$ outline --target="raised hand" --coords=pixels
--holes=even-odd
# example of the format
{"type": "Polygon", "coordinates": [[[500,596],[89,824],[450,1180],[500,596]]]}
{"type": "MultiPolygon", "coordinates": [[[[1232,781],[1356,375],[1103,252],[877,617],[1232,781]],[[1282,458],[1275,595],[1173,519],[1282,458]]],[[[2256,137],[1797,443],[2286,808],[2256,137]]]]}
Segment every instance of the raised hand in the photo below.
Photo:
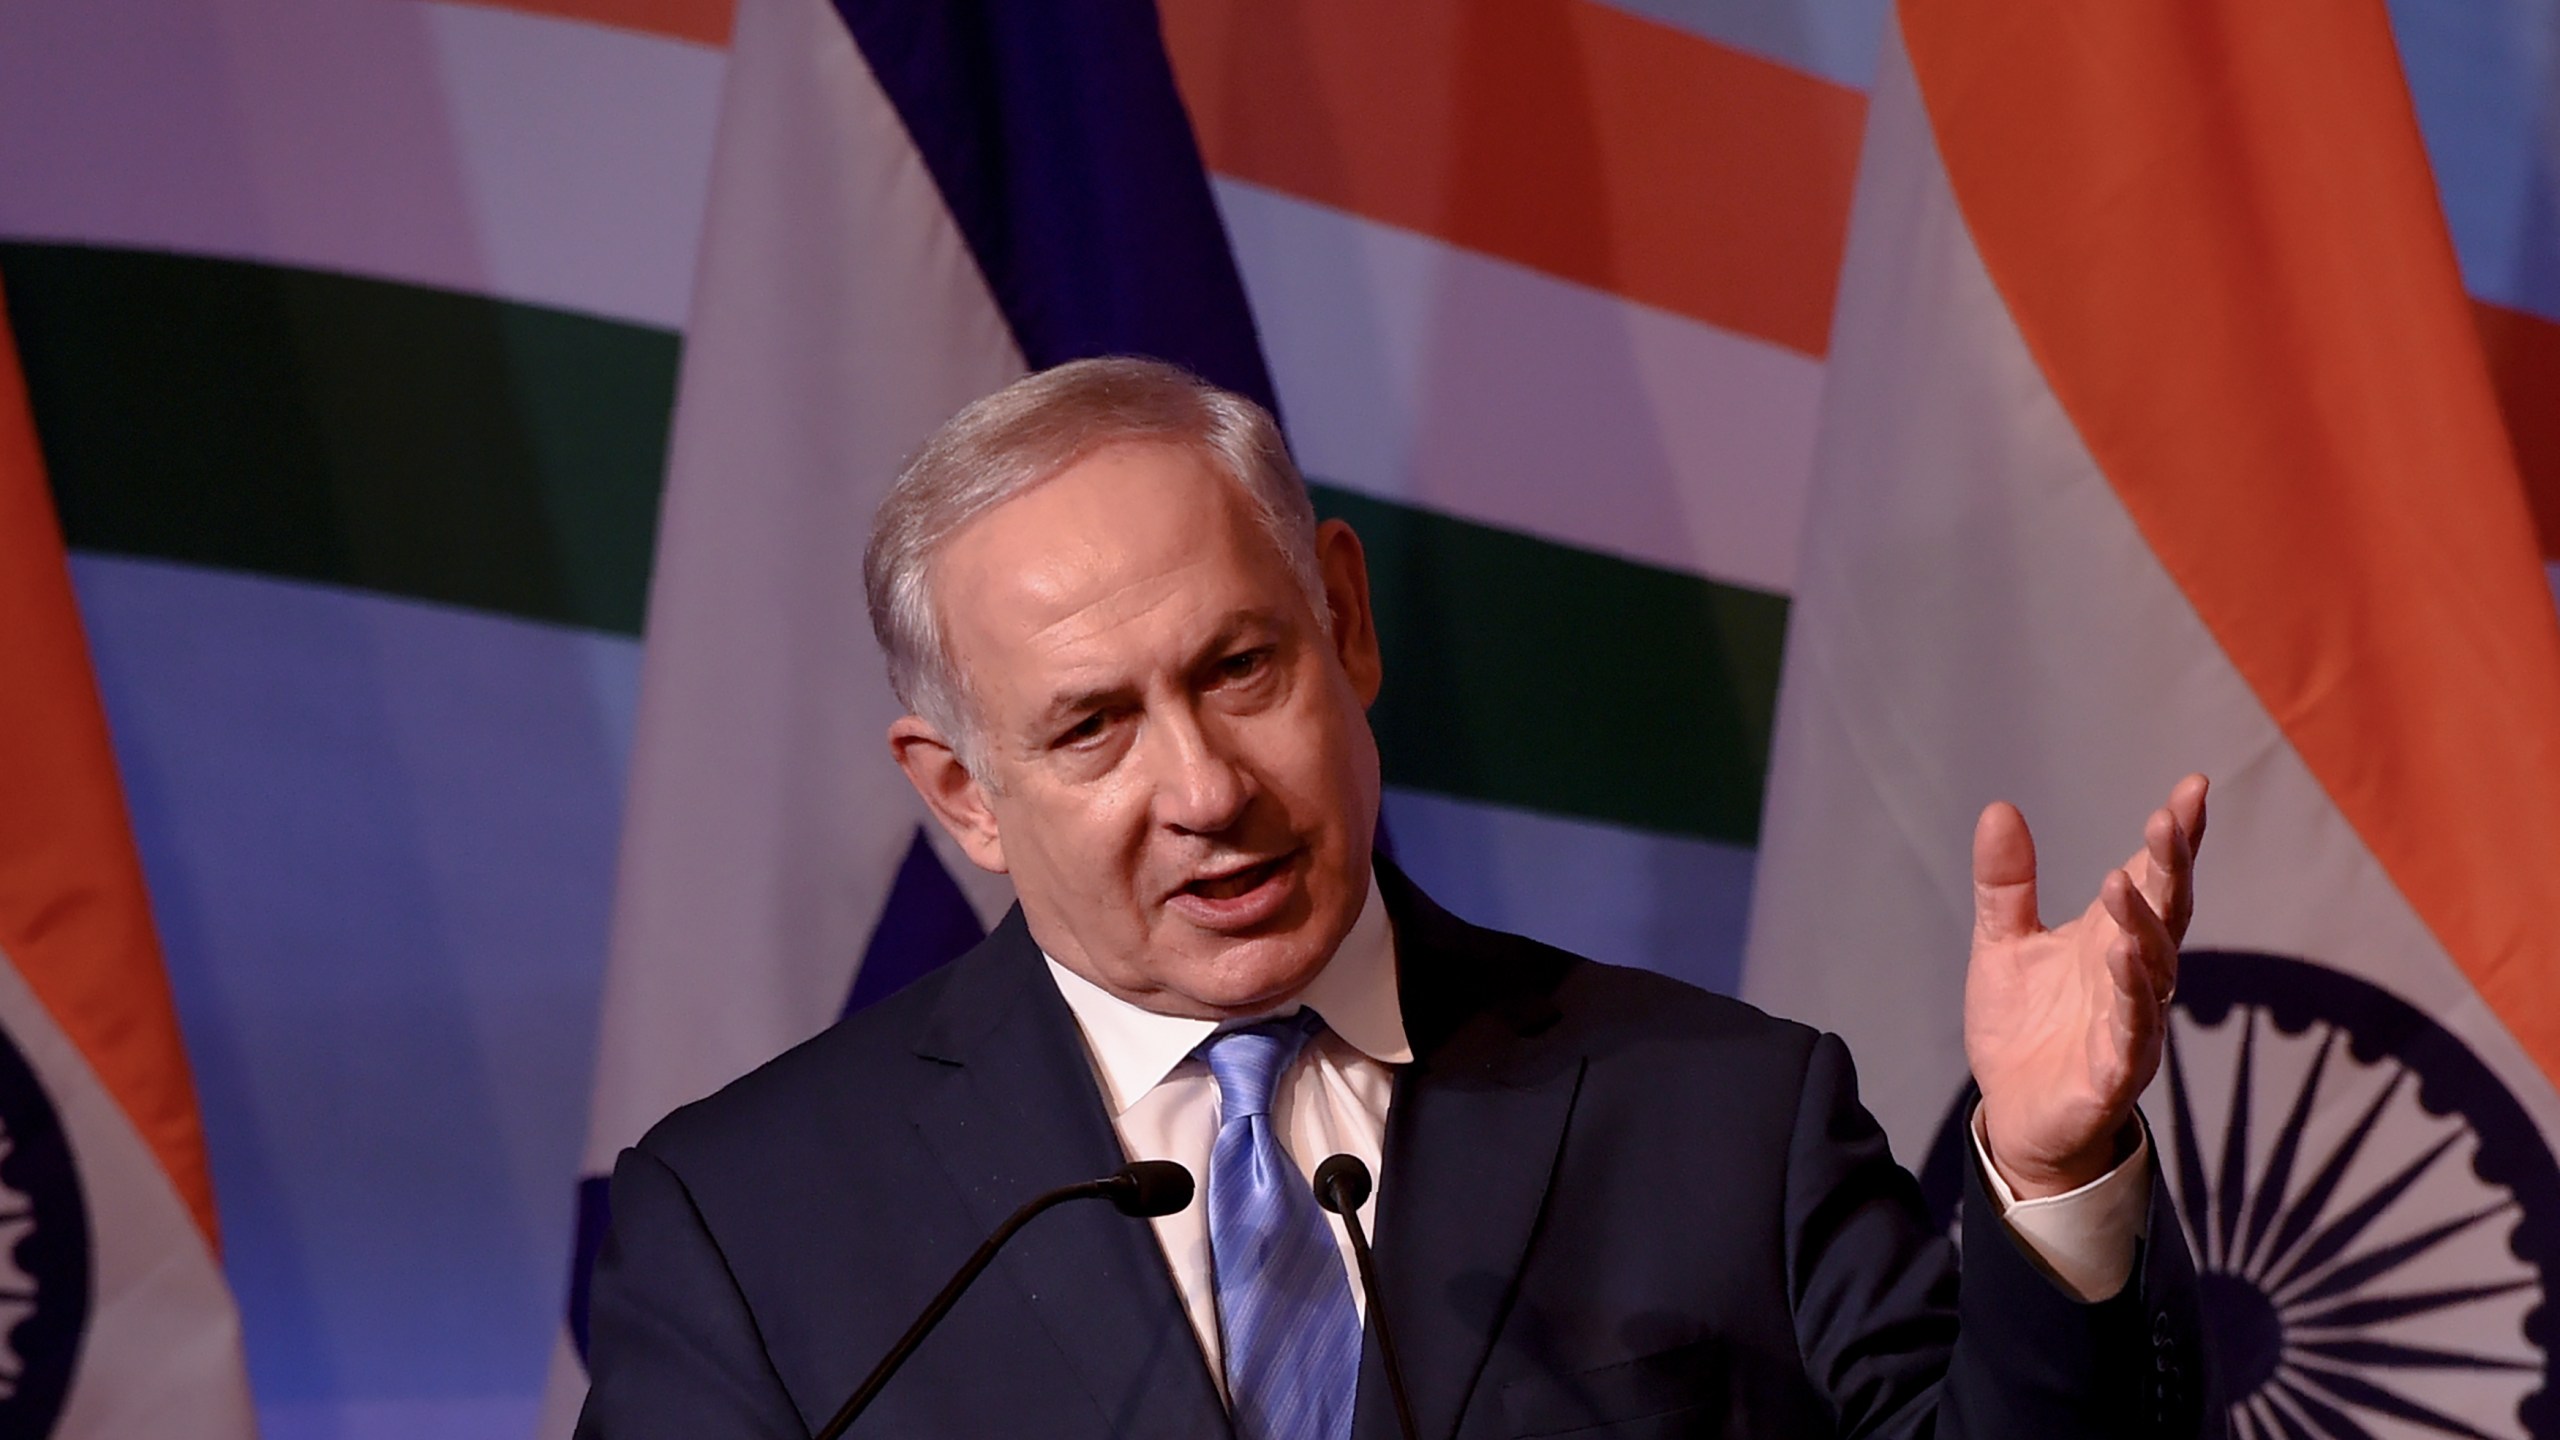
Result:
{"type": "Polygon", "coordinates": [[[1973,841],[1975,921],[1965,1000],[1965,1043],[1972,1072],[1983,1093],[1983,1121],[1992,1162],[2019,1199],[2058,1194],[2094,1180],[2114,1165],[2136,1101],[2159,1067],[2168,1003],[2177,983],[2178,947],[2192,913],[2192,864],[2205,827],[2206,778],[2192,774],[2174,786],[2166,806],[2148,817],[2142,849],[2102,882],[2097,898],[2075,919],[2049,930],[2039,921],[2035,851],[2023,816],[2007,803],[1994,803],[1979,818],[1973,841]]]}

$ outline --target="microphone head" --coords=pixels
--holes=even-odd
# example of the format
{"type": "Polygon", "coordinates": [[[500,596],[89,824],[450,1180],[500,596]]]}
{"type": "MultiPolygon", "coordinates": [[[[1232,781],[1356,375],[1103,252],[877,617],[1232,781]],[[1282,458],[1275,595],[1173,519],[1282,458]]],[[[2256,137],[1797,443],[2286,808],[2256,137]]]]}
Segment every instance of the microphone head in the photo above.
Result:
{"type": "Polygon", "coordinates": [[[1313,1177],[1313,1186],[1316,1197],[1325,1209],[1337,1214],[1358,1210],[1370,1195],[1373,1183],[1370,1170],[1360,1158],[1346,1153],[1337,1153],[1320,1164],[1313,1177]]]}
{"type": "Polygon", "coordinates": [[[1181,1163],[1165,1160],[1142,1160],[1127,1164],[1114,1177],[1108,1196],[1120,1212],[1131,1217],[1150,1218],[1178,1213],[1188,1207],[1195,1196],[1194,1176],[1181,1163]]]}

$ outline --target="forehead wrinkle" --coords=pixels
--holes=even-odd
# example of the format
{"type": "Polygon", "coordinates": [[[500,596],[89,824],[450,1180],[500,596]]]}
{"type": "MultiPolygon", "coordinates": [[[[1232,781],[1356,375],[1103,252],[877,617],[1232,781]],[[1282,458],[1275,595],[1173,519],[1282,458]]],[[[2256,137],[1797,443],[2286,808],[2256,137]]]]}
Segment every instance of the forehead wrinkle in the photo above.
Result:
{"type": "Polygon", "coordinates": [[[1066,553],[1042,556],[1029,565],[1011,569],[970,547],[950,556],[944,583],[958,586],[960,594],[977,596],[984,603],[951,605],[946,611],[946,625],[955,642],[964,631],[975,631],[978,645],[952,644],[955,663],[965,658],[964,652],[986,645],[1052,661],[1118,624],[1126,624],[1178,597],[1181,588],[1168,582],[1203,563],[1195,558],[1171,573],[1159,571],[1128,576],[1101,594],[1079,599],[1079,592],[1096,584],[1113,566],[1098,547],[1082,546],[1066,553]],[[1151,586],[1153,591],[1141,604],[1128,597],[1151,586]]]}
{"type": "Polygon", "coordinates": [[[1034,626],[1021,636],[1027,645],[1052,653],[1069,650],[1109,632],[1142,622],[1177,604],[1198,608],[1209,588],[1184,584],[1190,576],[1210,565],[1207,557],[1198,557],[1169,570],[1156,570],[1127,578],[1103,593],[1074,604],[1070,599],[1082,578],[1024,576],[1028,593],[1045,607],[1064,611],[1034,626]]]}

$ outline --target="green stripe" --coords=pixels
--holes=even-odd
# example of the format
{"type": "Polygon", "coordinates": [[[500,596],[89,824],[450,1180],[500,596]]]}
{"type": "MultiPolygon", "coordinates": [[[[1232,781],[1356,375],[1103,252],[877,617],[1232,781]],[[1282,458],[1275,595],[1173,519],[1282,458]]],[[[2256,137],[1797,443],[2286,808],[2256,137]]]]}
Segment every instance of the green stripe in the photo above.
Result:
{"type": "Polygon", "coordinates": [[[1784,597],[1722,584],[1320,486],[1319,510],[1347,520],[1366,543],[1384,651],[1385,690],[1373,714],[1389,782],[1525,808],[1748,844],[1756,840],[1787,606],[1784,597]]]}
{"type": "MultiPolygon", "coordinates": [[[[226,261],[64,246],[0,244],[0,270],[64,524],[74,546],[330,583],[634,635],[641,625],[680,341],[669,332],[420,287],[226,261]]],[[[1510,806],[1748,844],[1755,838],[1785,611],[1785,600],[1319,486],[1319,508],[1352,521],[1369,545],[1389,682],[1375,716],[1390,783],[1510,806]]]]}
{"type": "Polygon", "coordinates": [[[66,535],[73,546],[315,580],[629,634],[641,628],[679,344],[675,334],[526,305],[347,276],[158,253],[0,243],[0,273],[66,535]]]}

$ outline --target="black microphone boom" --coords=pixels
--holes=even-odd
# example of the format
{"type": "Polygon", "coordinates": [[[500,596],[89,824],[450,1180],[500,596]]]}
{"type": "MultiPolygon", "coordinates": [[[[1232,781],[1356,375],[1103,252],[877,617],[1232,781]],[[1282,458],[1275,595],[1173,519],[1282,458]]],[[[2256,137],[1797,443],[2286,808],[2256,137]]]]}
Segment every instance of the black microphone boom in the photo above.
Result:
{"type": "Polygon", "coordinates": [[[1376,1333],[1391,1398],[1403,1440],[1417,1440],[1417,1431],[1387,1319],[1371,1249],[1358,1216],[1359,1207],[1368,1199],[1374,1185],[1367,1165],[1355,1156],[1337,1153],[1326,1160],[1316,1169],[1312,1184],[1320,1205],[1344,1219],[1367,1300],[1368,1322],[1376,1333]]]}
{"type": "Polygon", "coordinates": [[[1148,1218],[1180,1212],[1192,1202],[1196,1186],[1188,1169],[1173,1161],[1143,1160],[1130,1163],[1112,1175],[1061,1187],[1033,1198],[1018,1209],[983,1242],[813,1440],[839,1440],[1017,1231],[1049,1208],[1077,1199],[1106,1198],[1125,1216],[1148,1218]]]}

